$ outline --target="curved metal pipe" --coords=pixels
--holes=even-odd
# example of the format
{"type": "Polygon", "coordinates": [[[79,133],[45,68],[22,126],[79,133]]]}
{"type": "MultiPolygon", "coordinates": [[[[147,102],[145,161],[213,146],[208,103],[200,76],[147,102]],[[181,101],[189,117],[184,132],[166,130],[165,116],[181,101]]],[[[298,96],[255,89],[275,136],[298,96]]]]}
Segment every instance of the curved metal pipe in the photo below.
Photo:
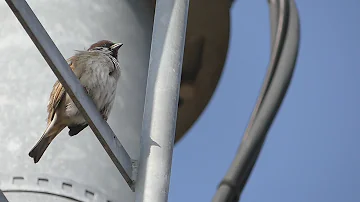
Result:
{"type": "Polygon", "coordinates": [[[238,149],[237,154],[230,167],[226,175],[221,182],[212,202],[233,202],[238,201],[244,187],[260,152],[268,131],[286,94],[295,66],[299,47],[300,29],[298,13],[294,0],[270,0],[271,23],[272,37],[272,52],[267,74],[255,107],[252,114],[247,128],[242,141],[238,149]]]}

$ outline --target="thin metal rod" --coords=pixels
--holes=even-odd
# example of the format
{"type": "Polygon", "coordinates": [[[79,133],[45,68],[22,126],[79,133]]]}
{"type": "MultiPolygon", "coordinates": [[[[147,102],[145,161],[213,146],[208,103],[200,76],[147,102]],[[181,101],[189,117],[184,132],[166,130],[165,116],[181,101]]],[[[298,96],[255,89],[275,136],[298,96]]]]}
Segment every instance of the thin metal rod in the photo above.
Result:
{"type": "MultiPolygon", "coordinates": [[[[285,5],[285,1],[282,2],[277,0],[270,0],[269,3],[270,13],[271,35],[271,53],[269,65],[268,70],[264,79],[263,85],[261,89],[256,103],[249,122],[242,139],[242,143],[246,142],[246,140],[249,136],[249,133],[252,128],[259,113],[260,108],[263,104],[265,98],[269,91],[269,88],[272,82],[274,74],[276,73],[278,64],[283,47],[287,32],[288,25],[289,7],[285,5]]],[[[258,143],[255,149],[256,152],[253,154],[251,163],[249,163],[247,171],[243,175],[242,183],[236,184],[235,186],[235,190],[242,190],[246,183],[251,173],[252,169],[261,150],[266,137],[266,133],[258,143]]],[[[234,194],[234,201],[238,201],[240,196],[241,192],[239,192],[234,194]]],[[[237,172],[234,170],[229,172],[234,174],[237,172]]],[[[240,145],[238,152],[242,146],[240,145]]],[[[228,182],[224,179],[224,183],[228,182]]]]}
{"type": "Polygon", "coordinates": [[[156,4],[150,56],[143,121],[141,139],[141,148],[139,164],[139,169],[136,186],[136,191],[135,202],[166,202],[168,199],[168,194],[171,170],[172,157],[175,134],[181,73],[185,40],[189,0],[157,0],[156,4]]]}
{"type": "Polygon", "coordinates": [[[101,116],[94,103],[88,96],[81,85],[79,80],[72,71],[62,55],[25,0],[5,0],[42,55],[77,107],[80,111],[98,139],[132,190],[133,180],[131,179],[132,173],[132,162],[130,157],[113,132],[105,120],[101,116]]]}
{"type": "Polygon", "coordinates": [[[0,191],[0,202],[8,202],[7,198],[5,196],[1,190],[0,191]]]}
{"type": "Polygon", "coordinates": [[[270,12],[280,12],[276,14],[271,13],[272,37],[272,52],[267,75],[264,82],[262,89],[246,131],[235,158],[232,164],[213,198],[213,202],[234,202],[239,200],[239,197],[244,187],[259,154],[266,137],[267,132],[271,125],[275,117],[285,95],[291,79],[295,66],[299,44],[299,27],[298,16],[296,6],[294,0],[273,0],[269,2],[270,4],[270,12]],[[277,21],[275,24],[273,20],[277,21]]]}

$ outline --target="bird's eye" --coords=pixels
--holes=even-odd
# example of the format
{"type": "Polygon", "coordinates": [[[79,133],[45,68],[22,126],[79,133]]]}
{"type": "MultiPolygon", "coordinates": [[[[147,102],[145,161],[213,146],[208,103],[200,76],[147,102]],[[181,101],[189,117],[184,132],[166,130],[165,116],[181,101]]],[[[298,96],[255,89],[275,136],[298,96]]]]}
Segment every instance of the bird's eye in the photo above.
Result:
{"type": "Polygon", "coordinates": [[[114,44],[109,43],[105,45],[105,48],[109,48],[108,49],[114,44]]]}

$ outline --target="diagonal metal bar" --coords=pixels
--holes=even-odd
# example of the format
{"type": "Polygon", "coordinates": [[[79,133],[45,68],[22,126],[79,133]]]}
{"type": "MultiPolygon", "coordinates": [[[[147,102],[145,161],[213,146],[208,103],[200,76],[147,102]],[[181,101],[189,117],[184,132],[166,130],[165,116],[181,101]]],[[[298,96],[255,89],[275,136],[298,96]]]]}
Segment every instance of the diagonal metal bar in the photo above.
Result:
{"type": "Polygon", "coordinates": [[[0,202],[8,202],[7,198],[5,196],[1,190],[0,191],[0,202]]]}
{"type": "Polygon", "coordinates": [[[263,86],[249,123],[235,158],[225,177],[222,181],[213,199],[213,202],[233,202],[238,201],[241,193],[251,173],[253,167],[260,152],[268,131],[284,98],[288,87],[290,83],[295,66],[299,47],[299,29],[300,31],[299,19],[295,2],[292,0],[270,0],[271,24],[272,48],[271,59],[269,65],[268,72],[265,78],[263,86]]]}
{"type": "Polygon", "coordinates": [[[79,80],[71,70],[66,61],[34,13],[25,0],[5,0],[10,8],[13,12],[44,58],[54,73],[74,102],[77,107],[80,111],[109,156],[132,190],[134,191],[132,176],[132,160],[105,120],[101,116],[94,103],[88,96],[81,85],[79,80]]]}

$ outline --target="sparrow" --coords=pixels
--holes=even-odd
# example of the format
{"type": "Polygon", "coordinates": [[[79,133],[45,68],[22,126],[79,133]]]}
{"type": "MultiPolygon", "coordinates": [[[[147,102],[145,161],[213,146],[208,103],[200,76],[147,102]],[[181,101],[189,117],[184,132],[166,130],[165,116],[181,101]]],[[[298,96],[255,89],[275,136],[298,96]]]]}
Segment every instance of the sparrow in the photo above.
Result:
{"type": "MultiPolygon", "coordinates": [[[[70,57],[67,61],[71,69],[77,77],[87,93],[94,102],[97,108],[100,112],[104,120],[107,120],[114,102],[117,85],[120,75],[120,66],[117,58],[119,48],[124,44],[120,43],[116,43],[106,40],[101,40],[91,45],[89,49],[85,51],[78,51],[74,56],[70,57]]],[[[61,83],[57,80],[54,85],[51,93],[47,107],[48,116],[47,119],[47,127],[40,139],[31,150],[28,155],[34,160],[34,164],[38,162],[54,138],[66,127],[70,128],[68,134],[72,136],[76,135],[88,126],[87,123],[65,90],[61,83]]]]}

